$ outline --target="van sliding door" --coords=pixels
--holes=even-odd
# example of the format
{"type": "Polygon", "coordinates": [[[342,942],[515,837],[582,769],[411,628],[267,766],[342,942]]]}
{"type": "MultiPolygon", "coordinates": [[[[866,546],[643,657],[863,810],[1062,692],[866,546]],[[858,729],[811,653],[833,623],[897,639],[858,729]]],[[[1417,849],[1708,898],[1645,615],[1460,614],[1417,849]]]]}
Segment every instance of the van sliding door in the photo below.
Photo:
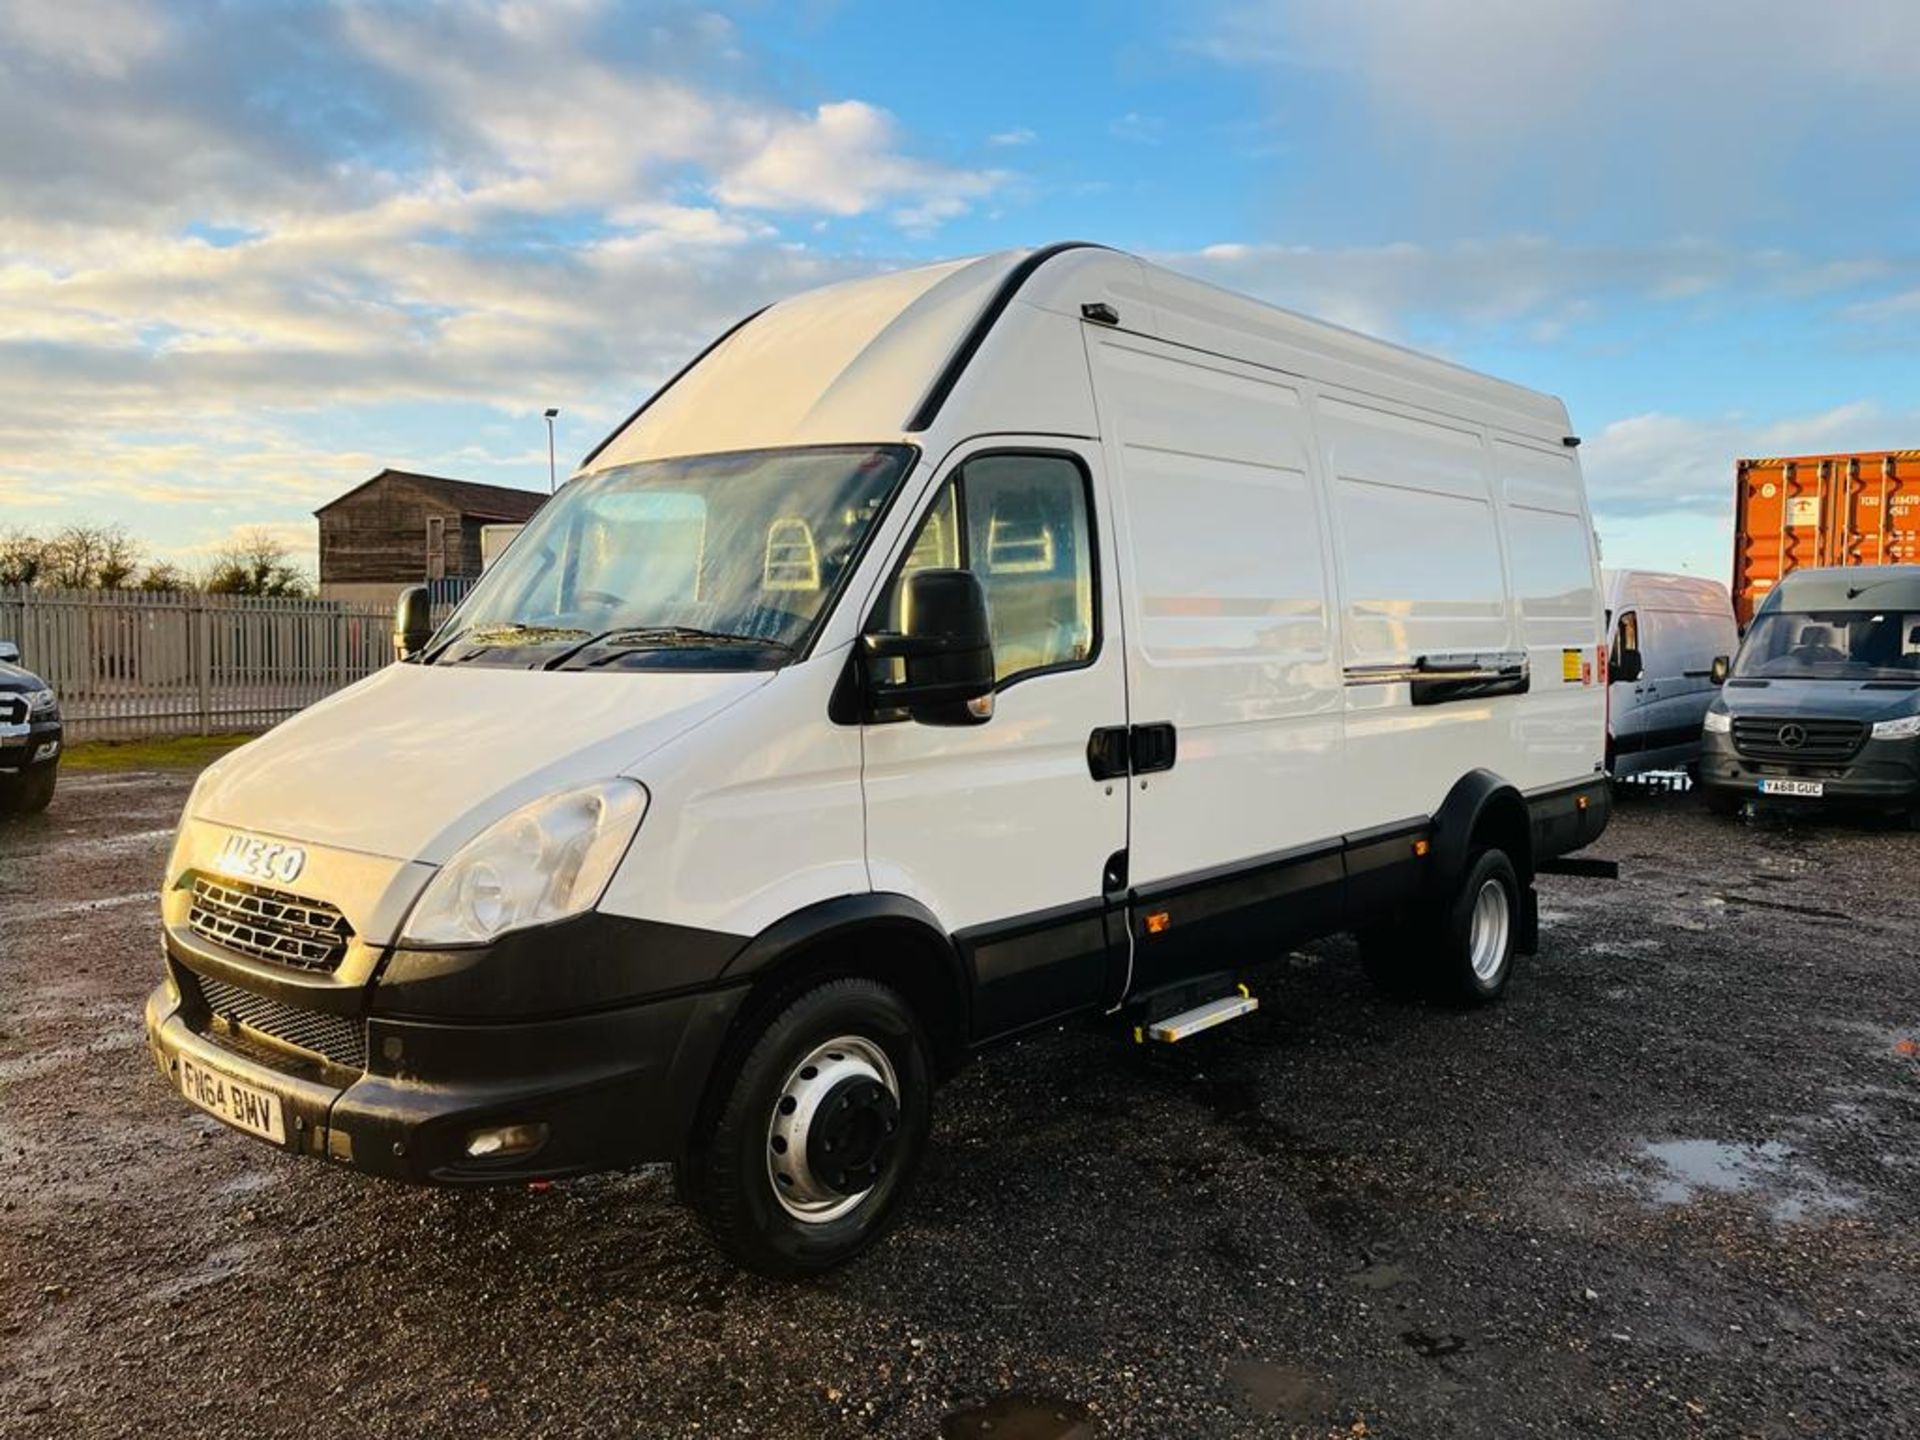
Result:
{"type": "Polygon", "coordinates": [[[1129,847],[1136,993],[1245,961],[1247,942],[1270,954],[1274,942],[1337,925],[1345,882],[1340,833],[1343,746],[1340,667],[1331,628],[1330,558],[1302,389],[1292,377],[1123,332],[1086,328],[1111,478],[1126,628],[1129,717],[1135,748],[1129,847]]]}

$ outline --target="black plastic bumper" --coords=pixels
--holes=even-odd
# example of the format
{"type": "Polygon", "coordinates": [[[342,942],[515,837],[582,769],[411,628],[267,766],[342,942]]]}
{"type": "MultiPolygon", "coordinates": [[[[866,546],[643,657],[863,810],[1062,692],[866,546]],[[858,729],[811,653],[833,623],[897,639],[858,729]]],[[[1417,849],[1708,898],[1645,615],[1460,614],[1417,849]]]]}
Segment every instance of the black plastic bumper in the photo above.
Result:
{"type": "Polygon", "coordinates": [[[63,745],[63,721],[58,718],[33,722],[27,726],[24,734],[0,734],[0,773],[15,773],[39,766],[57,764],[63,745]],[[55,746],[53,753],[37,761],[33,758],[49,743],[55,746]]]}
{"type": "Polygon", "coordinates": [[[1700,778],[1702,787],[1717,794],[1775,804],[1857,810],[1900,811],[1920,805],[1920,740],[1868,740],[1850,760],[1840,765],[1793,765],[1754,761],[1738,754],[1728,734],[1707,734],[1704,739],[1700,778]],[[1763,794],[1761,781],[1772,778],[1819,781],[1823,792],[1819,797],[1799,797],[1763,794]]]}
{"type": "Polygon", "coordinates": [[[679,1156],[726,1032],[746,987],[706,990],[603,1011],[534,1020],[475,1024],[375,1017],[365,1019],[367,1068],[357,1075],[214,1021],[182,997],[177,970],[146,1001],[145,1023],[152,1054],[163,1076],[178,1090],[180,1058],[280,1099],[288,1152],[328,1159],[392,1179],[430,1184],[482,1184],[564,1176],[679,1156]],[[535,1153],[504,1160],[475,1160],[465,1150],[474,1131],[506,1125],[546,1125],[547,1139],[535,1153]]]}

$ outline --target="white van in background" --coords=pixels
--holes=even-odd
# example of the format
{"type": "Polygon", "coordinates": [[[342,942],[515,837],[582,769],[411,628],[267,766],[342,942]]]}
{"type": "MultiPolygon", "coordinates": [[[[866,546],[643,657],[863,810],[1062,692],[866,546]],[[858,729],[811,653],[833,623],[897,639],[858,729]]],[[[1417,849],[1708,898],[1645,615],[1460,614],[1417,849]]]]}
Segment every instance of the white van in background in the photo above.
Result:
{"type": "Polygon", "coordinates": [[[145,1015],[159,1069],[192,1103],[285,1150],[397,1179],[455,1185],[515,1182],[664,1159],[719,1242],[744,1265],[785,1276],[825,1269],[873,1242],[895,1214],[928,1138],[933,1087],[984,1044],[1080,1016],[1142,1041],[1175,1040],[1252,1008],[1241,977],[1302,939],[1355,928],[1374,974],[1471,1003],[1495,998],[1535,939],[1534,875],[1606,825],[1601,600],[1584,488],[1563,406],[1551,398],[1206,286],[1097,246],[1056,246],[883,275],[782,301],[726,333],[596,449],[431,639],[421,590],[401,601],[406,660],[320,703],[210,767],[187,802],[162,891],[166,974],[145,1015]]]}
{"type": "Polygon", "coordinates": [[[1609,630],[1608,768],[1617,779],[1662,770],[1696,770],[1701,753],[1703,719],[1718,690],[1713,676],[1715,660],[1729,661],[1740,643],[1729,592],[1722,583],[1700,577],[1643,570],[1607,570],[1603,572],[1609,630]]]}

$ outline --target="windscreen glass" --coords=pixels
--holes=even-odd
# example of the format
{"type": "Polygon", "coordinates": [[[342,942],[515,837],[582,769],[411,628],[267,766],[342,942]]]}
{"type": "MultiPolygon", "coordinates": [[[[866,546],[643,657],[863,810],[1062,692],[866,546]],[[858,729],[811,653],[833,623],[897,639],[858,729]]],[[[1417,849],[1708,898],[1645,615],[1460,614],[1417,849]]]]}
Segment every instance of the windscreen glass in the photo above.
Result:
{"type": "Polygon", "coordinates": [[[789,449],[640,462],[575,479],[531,521],[426,652],[430,662],[587,668],[698,664],[702,668],[768,668],[802,650],[885,504],[913,461],[909,446],[789,449]]]}
{"type": "Polygon", "coordinates": [[[1742,678],[1786,678],[1851,680],[1920,680],[1920,610],[1849,610],[1823,611],[1774,611],[1758,615],[1749,631],[1732,671],[1742,678]]]}

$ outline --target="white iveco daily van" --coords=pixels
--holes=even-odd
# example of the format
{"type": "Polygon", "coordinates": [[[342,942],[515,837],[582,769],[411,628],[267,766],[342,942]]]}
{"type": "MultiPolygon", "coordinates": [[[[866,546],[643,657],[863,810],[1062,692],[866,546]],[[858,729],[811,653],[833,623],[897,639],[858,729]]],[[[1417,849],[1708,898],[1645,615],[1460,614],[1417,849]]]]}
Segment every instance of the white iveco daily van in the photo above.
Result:
{"type": "Polygon", "coordinates": [[[604,442],[430,641],[416,595],[402,602],[407,657],[210,767],[187,804],[164,884],[166,976],[145,1017],[160,1070],[190,1101],[282,1149],[402,1180],[469,1185],[670,1159],[687,1198],[739,1261],[777,1275],[823,1269],[871,1243],[894,1215],[927,1141],[933,1087],[985,1043],[1070,1016],[1113,1017],[1117,1033],[1166,1040],[1246,1009],[1241,972],[1299,939],[1355,927],[1377,974],[1472,1001],[1493,998],[1535,936],[1534,874],[1605,826],[1602,615],[1587,501],[1559,402],[1196,283],[1100,247],[1063,246],[895,273],[788,299],[726,333],[604,442]]]}

